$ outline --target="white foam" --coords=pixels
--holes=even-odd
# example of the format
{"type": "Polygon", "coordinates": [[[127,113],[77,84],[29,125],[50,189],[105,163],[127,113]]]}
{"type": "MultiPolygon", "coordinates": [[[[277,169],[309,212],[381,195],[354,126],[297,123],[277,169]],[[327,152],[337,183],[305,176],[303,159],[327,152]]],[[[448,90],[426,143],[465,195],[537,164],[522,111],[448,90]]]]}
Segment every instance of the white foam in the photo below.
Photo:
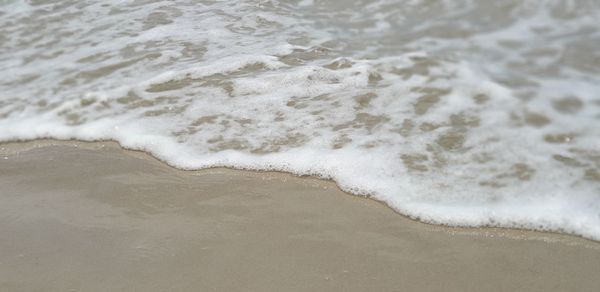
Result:
{"type": "Polygon", "coordinates": [[[380,199],[401,213],[431,223],[468,226],[499,226],[563,232],[600,240],[600,104],[600,78],[596,67],[589,65],[595,53],[587,48],[589,40],[600,40],[596,21],[600,8],[582,5],[564,8],[559,0],[520,4],[510,8],[459,0],[434,3],[415,1],[401,5],[392,0],[376,0],[354,10],[345,3],[304,1],[300,3],[237,1],[189,5],[175,1],[160,1],[149,4],[115,1],[106,6],[94,1],[83,1],[62,7],[53,5],[29,6],[17,1],[0,7],[0,65],[0,141],[44,138],[118,141],[122,146],[148,152],[175,167],[193,169],[220,166],[260,170],[275,170],[334,179],[343,190],[380,199]],[[32,29],[31,17],[46,25],[32,29]],[[446,18],[431,18],[442,13],[446,18]]]}

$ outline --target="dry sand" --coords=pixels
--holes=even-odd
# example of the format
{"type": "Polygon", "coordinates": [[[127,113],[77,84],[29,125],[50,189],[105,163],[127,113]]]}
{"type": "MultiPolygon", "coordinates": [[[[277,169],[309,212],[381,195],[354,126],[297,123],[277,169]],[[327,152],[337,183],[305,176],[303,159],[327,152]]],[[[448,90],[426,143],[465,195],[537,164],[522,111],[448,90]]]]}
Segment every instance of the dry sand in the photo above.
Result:
{"type": "Polygon", "coordinates": [[[197,171],[184,171],[173,169],[143,153],[123,150],[113,143],[94,143],[38,141],[0,145],[0,291],[437,291],[598,291],[600,287],[600,243],[570,236],[514,230],[450,228],[429,225],[409,220],[376,201],[344,194],[331,182],[280,174],[216,169],[197,171]]]}

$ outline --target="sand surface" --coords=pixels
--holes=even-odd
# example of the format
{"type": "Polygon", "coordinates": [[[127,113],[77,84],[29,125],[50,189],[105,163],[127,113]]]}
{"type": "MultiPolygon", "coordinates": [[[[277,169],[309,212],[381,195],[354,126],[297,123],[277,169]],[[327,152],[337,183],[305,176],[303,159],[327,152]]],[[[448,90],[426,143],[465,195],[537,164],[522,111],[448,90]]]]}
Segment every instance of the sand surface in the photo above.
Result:
{"type": "Polygon", "coordinates": [[[141,152],[123,150],[113,143],[96,143],[38,141],[0,145],[0,291],[438,291],[598,291],[600,287],[600,243],[569,236],[516,230],[449,228],[429,225],[409,220],[377,202],[343,193],[331,182],[276,173],[264,173],[219,169],[188,171],[174,169],[141,152]]]}

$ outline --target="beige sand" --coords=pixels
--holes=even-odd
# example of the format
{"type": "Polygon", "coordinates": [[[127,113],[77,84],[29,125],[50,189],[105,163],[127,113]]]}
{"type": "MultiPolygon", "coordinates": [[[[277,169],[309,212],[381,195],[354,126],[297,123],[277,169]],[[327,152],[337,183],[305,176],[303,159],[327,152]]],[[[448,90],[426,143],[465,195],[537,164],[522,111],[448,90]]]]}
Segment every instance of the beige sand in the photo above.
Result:
{"type": "Polygon", "coordinates": [[[406,219],[378,202],[345,194],[330,182],[275,173],[262,173],[217,169],[191,172],[173,169],[143,153],[122,150],[113,143],[39,142],[0,145],[0,291],[430,291],[434,290],[471,291],[598,291],[600,287],[600,244],[571,236],[512,230],[448,228],[428,225],[406,219]]]}

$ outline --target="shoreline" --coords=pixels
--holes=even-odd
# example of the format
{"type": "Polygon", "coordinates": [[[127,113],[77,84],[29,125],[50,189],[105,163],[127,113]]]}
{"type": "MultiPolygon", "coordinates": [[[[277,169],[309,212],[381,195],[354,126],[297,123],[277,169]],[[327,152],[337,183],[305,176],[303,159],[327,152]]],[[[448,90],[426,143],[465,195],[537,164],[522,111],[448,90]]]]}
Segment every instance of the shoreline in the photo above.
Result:
{"type": "Polygon", "coordinates": [[[419,222],[397,213],[381,202],[343,192],[331,181],[276,172],[247,171],[218,168],[191,171],[176,169],[142,151],[124,150],[115,142],[93,142],[37,140],[28,142],[0,143],[0,183],[5,191],[0,194],[0,238],[10,239],[0,241],[0,290],[20,291],[109,290],[282,290],[302,291],[309,290],[405,290],[424,291],[443,288],[453,290],[552,290],[592,290],[600,285],[595,273],[600,267],[600,243],[577,236],[545,232],[498,228],[447,227],[419,222]]]}
{"type": "Polygon", "coordinates": [[[370,200],[383,206],[389,209],[404,219],[429,226],[447,229],[453,233],[469,233],[473,232],[478,233],[482,233],[497,234],[501,234],[504,230],[508,235],[503,235],[516,238],[522,238],[525,236],[532,236],[531,234],[523,235],[523,233],[535,233],[545,240],[561,240],[568,242],[570,238],[591,242],[595,244],[600,244],[600,241],[598,241],[575,234],[523,228],[490,226],[468,226],[441,224],[431,223],[419,220],[398,211],[391,207],[386,203],[371,196],[366,196],[358,194],[354,194],[344,190],[332,179],[323,178],[311,175],[298,175],[284,171],[272,170],[258,170],[230,167],[212,167],[200,169],[182,169],[174,166],[143,150],[125,148],[118,141],[111,140],[89,141],[73,139],[65,140],[42,138],[44,139],[38,139],[0,142],[0,156],[22,152],[45,147],[58,146],[62,146],[80,148],[92,150],[101,150],[107,148],[119,149],[125,153],[141,159],[151,161],[155,164],[162,165],[177,171],[194,173],[215,170],[221,170],[259,174],[273,174],[295,178],[316,180],[326,183],[333,184],[337,190],[349,196],[370,200]]]}

